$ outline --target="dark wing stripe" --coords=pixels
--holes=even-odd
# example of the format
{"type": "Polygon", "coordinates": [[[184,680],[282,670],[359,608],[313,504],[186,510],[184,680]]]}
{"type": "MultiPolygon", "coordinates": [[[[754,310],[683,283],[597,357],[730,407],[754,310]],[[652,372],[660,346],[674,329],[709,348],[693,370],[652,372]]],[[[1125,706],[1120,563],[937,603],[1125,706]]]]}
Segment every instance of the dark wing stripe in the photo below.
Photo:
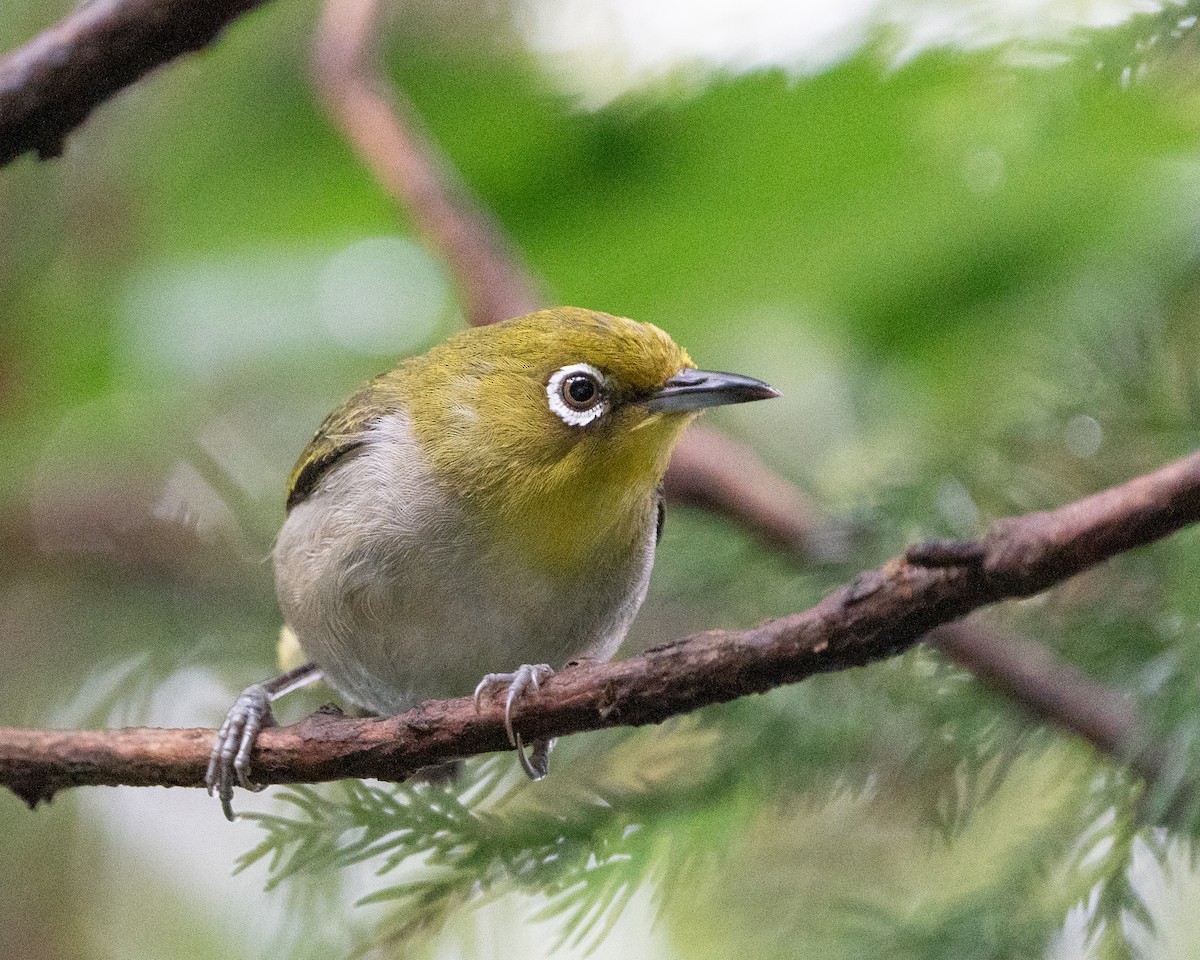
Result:
{"type": "Polygon", "coordinates": [[[382,380],[382,376],[346,399],[341,406],[329,414],[299,457],[289,479],[286,503],[287,512],[311,495],[327,472],[348,454],[356,450],[366,442],[366,432],[372,423],[387,412],[379,405],[379,392],[373,388],[382,380]]]}
{"type": "Polygon", "coordinates": [[[337,463],[348,454],[356,450],[363,445],[365,441],[359,440],[340,445],[323,456],[308,460],[295,477],[289,489],[285,509],[289,513],[295,506],[303,501],[310,495],[324,475],[337,463]]]}

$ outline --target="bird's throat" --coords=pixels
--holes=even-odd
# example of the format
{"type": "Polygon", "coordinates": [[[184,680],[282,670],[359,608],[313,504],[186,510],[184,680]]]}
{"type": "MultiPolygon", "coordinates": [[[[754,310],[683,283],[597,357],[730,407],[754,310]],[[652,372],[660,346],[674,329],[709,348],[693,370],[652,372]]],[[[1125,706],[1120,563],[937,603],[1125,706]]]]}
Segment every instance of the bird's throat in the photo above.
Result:
{"type": "Polygon", "coordinates": [[[527,566],[552,579],[581,580],[621,565],[642,551],[656,519],[656,493],[654,489],[621,489],[605,483],[587,489],[586,496],[553,496],[531,497],[498,518],[502,527],[495,532],[527,566]]]}
{"type": "Polygon", "coordinates": [[[528,566],[549,577],[575,581],[587,578],[591,573],[618,568],[627,561],[642,554],[656,524],[658,492],[675,437],[656,436],[649,429],[636,439],[627,436],[626,442],[600,456],[583,447],[553,465],[510,476],[502,489],[493,489],[482,512],[498,542],[503,543],[528,566]]]}

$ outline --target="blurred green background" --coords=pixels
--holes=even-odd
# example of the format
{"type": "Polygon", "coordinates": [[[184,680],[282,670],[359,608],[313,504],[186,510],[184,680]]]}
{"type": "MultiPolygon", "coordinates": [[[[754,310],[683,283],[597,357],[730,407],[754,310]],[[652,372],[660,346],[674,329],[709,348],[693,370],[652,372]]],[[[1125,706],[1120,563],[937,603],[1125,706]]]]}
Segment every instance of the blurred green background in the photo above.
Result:
{"type": "MultiPolygon", "coordinates": [[[[674,510],[632,649],[708,626],[742,626],[808,606],[832,586],[922,537],[975,535],[995,516],[1053,506],[1192,451],[1200,434],[1200,108],[1196,9],[1128,3],[644,5],[536,0],[468,6],[425,1],[391,11],[385,65],[462,175],[513,236],[551,299],[649,320],[672,332],[702,365],[762,376],[785,398],[711,417],[862,534],[845,562],[797,569],[711,517],[674,510]]],[[[544,785],[506,784],[487,821],[448,821],[447,832],[476,830],[432,886],[420,844],[401,868],[427,898],[351,906],[389,883],[373,861],[339,870],[296,845],[298,873],[267,890],[264,860],[233,877],[234,862],[265,836],[250,822],[229,826],[200,791],[83,789],[34,812],[0,795],[0,956],[18,958],[403,955],[661,957],[1200,958],[1198,815],[1071,738],[1041,727],[927,650],[729,705],[654,729],[572,738],[544,785]]],[[[8,726],[215,725],[241,687],[271,674],[278,623],[268,559],[291,463],[325,413],[359,382],[461,325],[449,277],[314,103],[307,66],[317,2],[278,0],[236,24],[213,50],[175,63],[102,108],[52,163],[21,159],[0,174],[0,723],[8,726]]],[[[1200,770],[1200,538],[1188,531],[993,616],[1138,701],[1186,781],[1200,770]]],[[[11,49],[69,11],[69,4],[1,0],[0,46],[11,49]]],[[[343,819],[368,799],[335,787],[310,796],[330,806],[316,838],[375,828],[343,819]]],[[[244,809],[288,812],[310,795],[270,793],[238,799],[244,809]]]]}

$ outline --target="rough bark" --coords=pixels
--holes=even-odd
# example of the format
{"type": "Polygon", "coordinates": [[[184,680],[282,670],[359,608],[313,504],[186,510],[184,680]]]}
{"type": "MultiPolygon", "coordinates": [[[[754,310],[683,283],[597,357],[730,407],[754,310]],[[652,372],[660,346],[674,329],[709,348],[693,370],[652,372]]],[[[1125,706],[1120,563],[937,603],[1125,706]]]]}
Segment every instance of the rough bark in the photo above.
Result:
{"type": "Polygon", "coordinates": [[[267,0],[93,0],[23,46],[0,59],[0,166],[31,150],[43,159],[61,155],[67,135],[82,123],[96,107],[155,68],[183,54],[201,49],[214,41],[229,23],[267,0]]]}
{"type": "MultiPolygon", "coordinates": [[[[995,601],[1035,594],[1121,552],[1151,542],[1200,519],[1200,456],[1199,452],[1145,476],[1053,510],[998,521],[979,542],[925,544],[855,578],[810,609],[742,631],[710,631],[682,639],[621,662],[580,664],[561,671],[519,705],[515,724],[528,741],[620,725],[641,725],[830,671],[864,665],[902,652],[931,630],[995,601]]],[[[402,779],[424,765],[507,747],[499,703],[491,702],[478,714],[469,698],[429,702],[395,718],[362,721],[321,714],[295,726],[263,731],[254,754],[253,778],[262,783],[313,782],[350,777],[402,779]]],[[[90,784],[201,786],[214,731],[134,729],[93,732],[0,730],[0,782],[34,805],[66,787],[90,784]]]]}

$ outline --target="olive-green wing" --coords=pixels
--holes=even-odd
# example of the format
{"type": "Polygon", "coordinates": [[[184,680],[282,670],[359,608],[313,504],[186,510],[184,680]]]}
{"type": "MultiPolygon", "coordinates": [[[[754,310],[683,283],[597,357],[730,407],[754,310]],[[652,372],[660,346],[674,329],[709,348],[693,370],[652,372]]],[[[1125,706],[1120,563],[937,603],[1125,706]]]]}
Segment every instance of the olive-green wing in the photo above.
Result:
{"type": "Polygon", "coordinates": [[[325,419],[299,457],[290,474],[287,491],[286,510],[290,510],[310,495],[330,468],[364,444],[367,428],[390,410],[380,404],[381,394],[387,395],[377,388],[382,376],[372,384],[363,388],[351,396],[325,419]]]}

